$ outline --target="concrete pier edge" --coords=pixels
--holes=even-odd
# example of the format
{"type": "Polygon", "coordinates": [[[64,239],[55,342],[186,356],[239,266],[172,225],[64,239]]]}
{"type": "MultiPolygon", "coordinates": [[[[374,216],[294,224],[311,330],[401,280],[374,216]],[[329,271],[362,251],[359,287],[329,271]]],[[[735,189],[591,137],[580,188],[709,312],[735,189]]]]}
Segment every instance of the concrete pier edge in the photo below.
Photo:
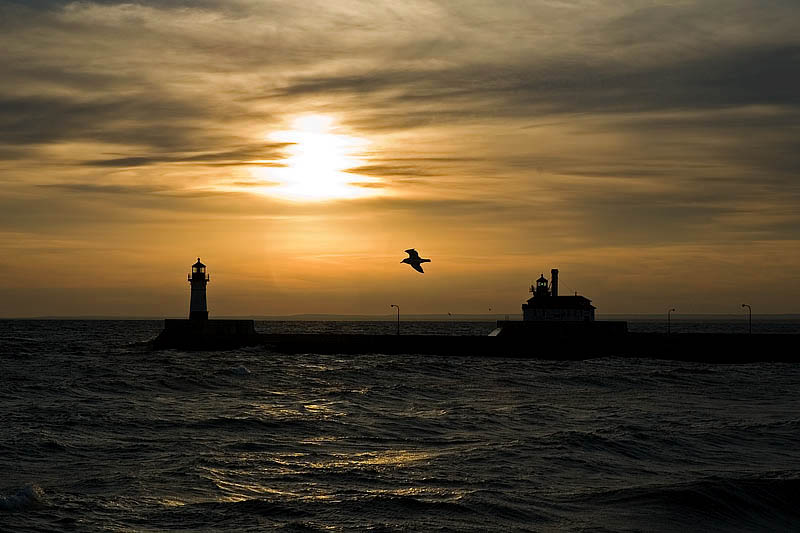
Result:
{"type": "Polygon", "coordinates": [[[152,342],[153,349],[207,350],[222,350],[248,346],[261,346],[271,352],[295,354],[309,353],[330,354],[422,354],[448,356],[468,356],[557,360],[581,360],[604,357],[617,357],[722,363],[777,362],[799,362],[797,346],[800,339],[798,334],[746,334],[683,333],[669,335],[662,333],[621,333],[618,328],[612,328],[603,333],[593,328],[584,331],[563,329],[550,335],[473,336],[332,334],[265,334],[255,332],[253,320],[165,320],[165,330],[152,342]]]}

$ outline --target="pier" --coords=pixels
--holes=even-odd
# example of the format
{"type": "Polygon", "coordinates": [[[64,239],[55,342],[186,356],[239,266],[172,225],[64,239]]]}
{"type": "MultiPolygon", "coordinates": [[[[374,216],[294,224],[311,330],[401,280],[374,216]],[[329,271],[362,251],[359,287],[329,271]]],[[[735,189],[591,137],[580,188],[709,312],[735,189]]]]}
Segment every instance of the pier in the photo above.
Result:
{"type": "Polygon", "coordinates": [[[533,343],[523,337],[416,335],[304,334],[259,334],[249,328],[252,321],[208,321],[221,324],[199,332],[189,327],[177,326],[181,321],[170,321],[164,331],[153,343],[154,349],[209,350],[231,349],[244,346],[261,346],[266,352],[300,354],[308,353],[325,354],[361,354],[466,356],[574,361],[605,357],[660,359],[714,363],[799,362],[796,347],[800,341],[800,334],[724,334],[704,333],[668,334],[656,333],[631,333],[595,335],[553,335],[533,343]]]}
{"type": "Polygon", "coordinates": [[[570,297],[558,294],[558,269],[552,269],[550,282],[542,275],[531,289],[533,296],[522,306],[523,321],[498,321],[495,330],[487,336],[467,335],[399,335],[390,335],[329,333],[317,334],[265,334],[256,332],[254,320],[221,320],[208,318],[206,287],[210,279],[199,257],[188,278],[191,287],[189,319],[166,319],[163,332],[151,343],[154,349],[203,350],[225,350],[251,346],[262,346],[267,353],[363,354],[465,356],[559,360],[581,360],[604,357],[648,358],[715,363],[782,362],[798,362],[797,349],[800,334],[630,333],[624,321],[596,321],[591,300],[576,293],[570,297]]]}

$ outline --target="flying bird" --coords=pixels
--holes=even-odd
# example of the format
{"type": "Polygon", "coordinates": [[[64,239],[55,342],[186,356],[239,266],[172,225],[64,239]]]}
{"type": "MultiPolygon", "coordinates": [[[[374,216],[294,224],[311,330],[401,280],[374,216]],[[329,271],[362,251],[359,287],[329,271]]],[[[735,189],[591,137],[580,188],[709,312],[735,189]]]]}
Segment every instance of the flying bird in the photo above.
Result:
{"type": "Polygon", "coordinates": [[[424,273],[420,263],[432,261],[429,259],[421,258],[416,250],[412,248],[404,251],[410,256],[401,261],[401,263],[406,263],[419,272],[424,273]]]}

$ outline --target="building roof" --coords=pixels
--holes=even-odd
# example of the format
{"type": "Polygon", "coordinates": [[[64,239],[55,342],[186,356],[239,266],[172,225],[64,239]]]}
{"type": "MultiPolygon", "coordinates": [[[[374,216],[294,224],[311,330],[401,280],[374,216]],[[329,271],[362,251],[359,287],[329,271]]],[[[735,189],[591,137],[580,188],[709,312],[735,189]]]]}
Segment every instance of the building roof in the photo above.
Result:
{"type": "Polygon", "coordinates": [[[200,258],[198,256],[197,262],[191,266],[196,267],[204,267],[207,265],[205,265],[200,262],[200,258]]]}
{"type": "Polygon", "coordinates": [[[591,300],[582,296],[575,296],[559,296],[533,297],[527,300],[527,304],[523,304],[523,307],[545,309],[595,309],[591,304],[591,300]]]}

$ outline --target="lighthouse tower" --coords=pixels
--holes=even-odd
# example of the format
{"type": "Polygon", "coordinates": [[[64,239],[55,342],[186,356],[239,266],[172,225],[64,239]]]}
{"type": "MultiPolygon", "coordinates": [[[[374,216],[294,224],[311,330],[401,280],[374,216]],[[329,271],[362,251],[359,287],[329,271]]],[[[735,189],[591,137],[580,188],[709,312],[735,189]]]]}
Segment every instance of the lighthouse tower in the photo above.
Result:
{"type": "Polygon", "coordinates": [[[210,279],[206,272],[206,266],[200,262],[199,256],[197,262],[192,267],[191,274],[188,275],[188,280],[191,286],[190,312],[189,315],[189,320],[208,320],[208,315],[206,293],[206,286],[210,279]]]}

